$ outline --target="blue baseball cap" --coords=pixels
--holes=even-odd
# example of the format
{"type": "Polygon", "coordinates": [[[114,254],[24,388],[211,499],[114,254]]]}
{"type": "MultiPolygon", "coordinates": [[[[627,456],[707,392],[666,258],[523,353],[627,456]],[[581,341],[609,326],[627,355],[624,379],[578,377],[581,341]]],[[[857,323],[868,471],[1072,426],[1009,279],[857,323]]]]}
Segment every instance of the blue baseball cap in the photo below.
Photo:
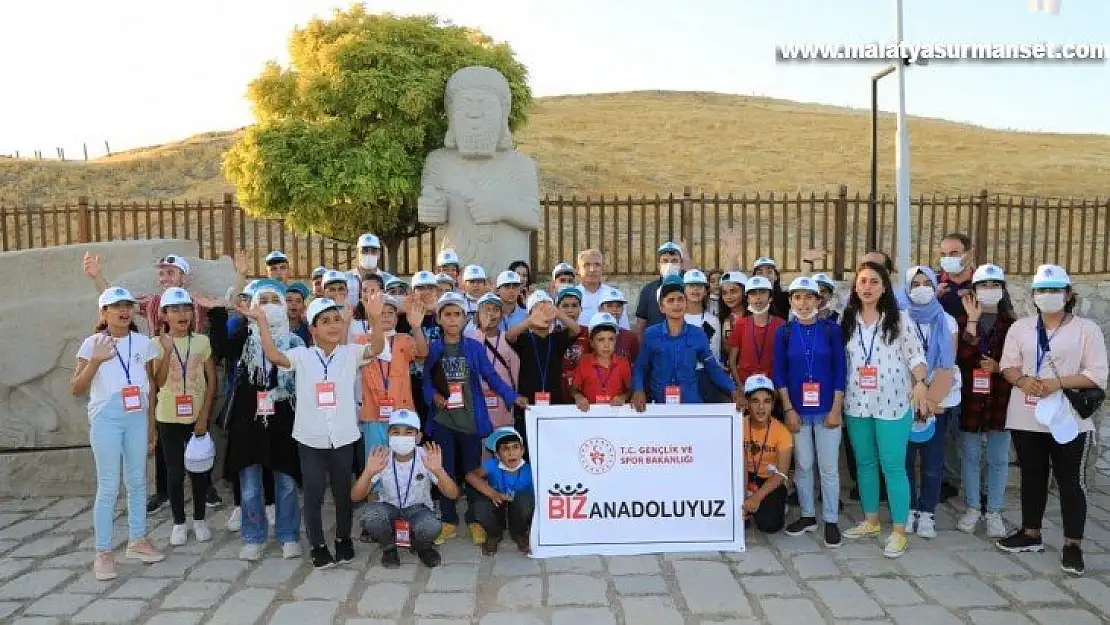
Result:
{"type": "Polygon", "coordinates": [[[288,286],[286,290],[286,294],[293,292],[299,293],[302,297],[302,298],[307,300],[310,296],[311,292],[308,286],[301,282],[294,282],[288,286]]]}
{"type": "Polygon", "coordinates": [[[657,301],[661,302],[665,296],[672,292],[684,292],[684,281],[682,277],[676,274],[669,274],[662,280],[661,285],[657,291],[657,301]]]}

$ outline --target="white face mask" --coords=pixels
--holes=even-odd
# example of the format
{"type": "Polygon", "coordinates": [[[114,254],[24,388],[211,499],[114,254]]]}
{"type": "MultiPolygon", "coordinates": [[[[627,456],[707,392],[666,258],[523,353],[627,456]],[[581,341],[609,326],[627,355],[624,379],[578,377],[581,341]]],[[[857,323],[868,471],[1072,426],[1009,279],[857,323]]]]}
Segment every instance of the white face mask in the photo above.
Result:
{"type": "Polygon", "coordinates": [[[754,314],[760,315],[765,314],[769,311],[770,306],[769,304],[761,308],[758,308],[750,304],[748,306],[748,311],[754,314]]]}
{"type": "Polygon", "coordinates": [[[920,305],[924,305],[930,303],[935,297],[935,292],[930,286],[919,286],[911,289],[909,295],[910,300],[915,304],[920,305]]]}
{"type": "Polygon", "coordinates": [[[390,449],[395,453],[399,455],[406,455],[413,452],[416,447],[416,436],[389,436],[388,441],[390,449]]]}
{"type": "Polygon", "coordinates": [[[523,460],[519,460],[516,467],[510,467],[500,460],[498,463],[498,468],[502,470],[502,471],[513,472],[517,471],[522,468],[524,464],[525,464],[523,460]]]}
{"type": "Polygon", "coordinates": [[[679,274],[681,269],[681,263],[666,262],[668,263],[659,263],[660,276],[665,277],[671,274],[679,274]]]}
{"type": "Polygon", "coordinates": [[[286,310],[284,307],[278,304],[263,304],[262,308],[266,316],[267,324],[272,329],[288,322],[286,310]]]}
{"type": "Polygon", "coordinates": [[[963,262],[963,255],[959,256],[944,256],[940,258],[940,264],[942,269],[949,274],[957,274],[963,271],[964,267],[963,262]]]}
{"type": "Polygon", "coordinates": [[[809,321],[814,319],[818,314],[818,310],[813,310],[806,312],[792,310],[791,312],[793,316],[797,317],[800,321],[809,321]]]}
{"type": "Polygon", "coordinates": [[[1003,298],[1004,292],[1002,289],[981,289],[976,291],[976,297],[981,305],[990,307],[997,306],[1003,298]]]}
{"type": "Polygon", "coordinates": [[[1064,309],[1065,305],[1065,297],[1064,293],[1038,293],[1033,296],[1035,305],[1041,312],[1048,313],[1055,313],[1064,309]]]}
{"type": "Polygon", "coordinates": [[[379,258],[378,254],[359,254],[359,264],[362,269],[372,270],[377,268],[379,258]]]}

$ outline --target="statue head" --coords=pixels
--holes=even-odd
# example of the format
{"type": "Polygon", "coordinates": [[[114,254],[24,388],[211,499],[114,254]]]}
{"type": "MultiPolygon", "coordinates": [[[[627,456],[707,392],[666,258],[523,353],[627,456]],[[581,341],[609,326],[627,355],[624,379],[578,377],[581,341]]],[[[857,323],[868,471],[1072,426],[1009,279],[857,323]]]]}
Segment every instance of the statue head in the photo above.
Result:
{"type": "Polygon", "coordinates": [[[448,81],[445,90],[445,105],[448,117],[448,131],[445,140],[445,148],[458,150],[464,157],[471,158],[492,157],[496,151],[512,149],[513,144],[508,122],[511,100],[508,82],[501,73],[494,69],[482,66],[472,66],[457,70],[448,81]]]}

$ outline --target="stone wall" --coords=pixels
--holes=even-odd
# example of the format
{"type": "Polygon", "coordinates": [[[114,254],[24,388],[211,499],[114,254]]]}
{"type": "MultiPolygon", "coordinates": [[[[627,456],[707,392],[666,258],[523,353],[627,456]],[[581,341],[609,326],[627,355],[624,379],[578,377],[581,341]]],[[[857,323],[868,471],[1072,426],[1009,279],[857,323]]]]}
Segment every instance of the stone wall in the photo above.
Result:
{"type": "Polygon", "coordinates": [[[188,287],[193,291],[222,297],[234,282],[234,268],[230,257],[215,262],[196,259],[197,242],[182,240],[150,240],[68,246],[0,253],[0,288],[9,295],[0,301],[0,336],[5,337],[0,357],[0,494],[59,492],[90,492],[95,477],[89,450],[35,451],[50,448],[88,445],[87,399],[73,397],[68,386],[75,369],[77,348],[97,323],[97,291],[82,271],[82,258],[86,251],[102,256],[102,269],[109,282],[137,292],[154,291],[157,287],[155,261],[168,254],[184,254],[194,270],[188,287]]]}

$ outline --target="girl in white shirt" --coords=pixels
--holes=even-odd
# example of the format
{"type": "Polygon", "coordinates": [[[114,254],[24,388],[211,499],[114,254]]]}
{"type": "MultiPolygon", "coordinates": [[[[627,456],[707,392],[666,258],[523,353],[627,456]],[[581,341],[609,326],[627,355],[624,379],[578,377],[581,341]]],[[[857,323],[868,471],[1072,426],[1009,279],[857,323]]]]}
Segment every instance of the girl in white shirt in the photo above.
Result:
{"type": "Polygon", "coordinates": [[[123,464],[127,498],[129,541],[125,557],[148,563],[160,561],[165,557],[156,550],[147,537],[146,514],[146,457],[154,449],[156,438],[151,398],[152,362],[157,355],[156,346],[145,336],[139,334],[132,319],[137,300],[125,289],[112,286],[103,292],[99,299],[101,321],[93,335],[85,339],[78,352],[76,371],[69,388],[75,396],[89,395],[90,443],[96,464],[98,485],[93,510],[95,545],[97,552],[93,565],[94,576],[100,581],[117,578],[115,558],[112,552],[112,534],[115,502],[118,494],[121,457],[123,464]]]}

